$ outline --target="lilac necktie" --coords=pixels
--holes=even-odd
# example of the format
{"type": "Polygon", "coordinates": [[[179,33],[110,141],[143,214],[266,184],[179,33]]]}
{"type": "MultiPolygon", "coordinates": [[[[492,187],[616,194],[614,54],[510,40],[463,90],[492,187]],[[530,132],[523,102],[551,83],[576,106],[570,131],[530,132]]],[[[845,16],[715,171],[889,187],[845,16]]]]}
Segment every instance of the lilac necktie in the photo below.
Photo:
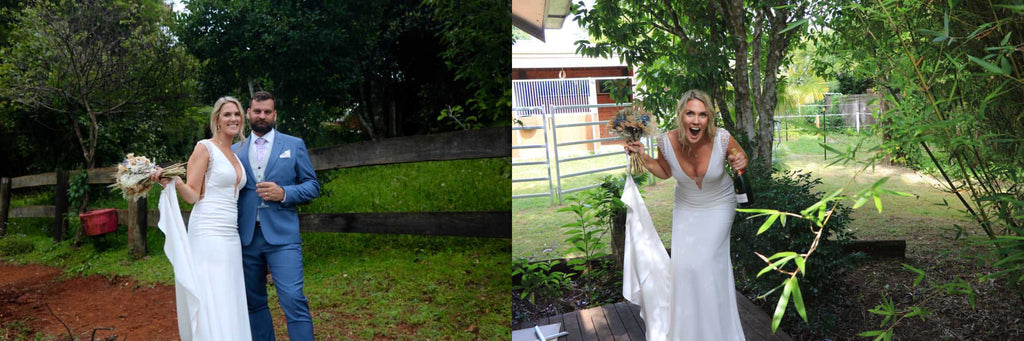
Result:
{"type": "Polygon", "coordinates": [[[268,141],[260,136],[255,142],[257,147],[257,163],[261,165],[265,157],[266,151],[265,145],[268,141]]]}

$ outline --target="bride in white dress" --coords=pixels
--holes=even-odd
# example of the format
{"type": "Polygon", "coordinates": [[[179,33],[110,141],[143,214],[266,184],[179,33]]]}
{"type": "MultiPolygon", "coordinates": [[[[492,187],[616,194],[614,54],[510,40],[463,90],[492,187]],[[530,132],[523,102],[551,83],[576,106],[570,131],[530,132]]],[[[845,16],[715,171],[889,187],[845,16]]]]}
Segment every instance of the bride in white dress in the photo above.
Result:
{"type": "Polygon", "coordinates": [[[230,146],[236,136],[244,136],[240,101],[231,97],[222,97],[215,103],[210,122],[213,139],[198,141],[188,161],[186,169],[187,182],[182,183],[180,178],[160,178],[160,168],[151,176],[165,186],[161,194],[159,206],[161,214],[158,226],[166,235],[165,252],[173,266],[175,277],[177,316],[181,340],[251,340],[242,266],[241,246],[237,226],[237,197],[242,184],[247,180],[239,159],[231,152],[230,146]],[[187,233],[181,216],[176,193],[187,202],[195,204],[190,216],[187,233]]]}
{"type": "Polygon", "coordinates": [[[726,159],[734,169],[744,169],[747,164],[746,155],[728,132],[713,125],[716,115],[706,94],[697,90],[690,90],[684,94],[676,111],[679,128],[660,137],[657,160],[645,154],[641,143],[631,143],[624,148],[629,152],[639,153],[652,174],[663,179],[673,177],[676,181],[672,221],[671,261],[665,251],[635,185],[628,176],[623,200],[627,205],[627,246],[624,269],[624,297],[642,306],[642,315],[647,325],[647,336],[650,341],[671,340],[683,341],[698,340],[745,340],[738,313],[729,247],[729,240],[736,204],[732,181],[724,166],[726,159]]]}

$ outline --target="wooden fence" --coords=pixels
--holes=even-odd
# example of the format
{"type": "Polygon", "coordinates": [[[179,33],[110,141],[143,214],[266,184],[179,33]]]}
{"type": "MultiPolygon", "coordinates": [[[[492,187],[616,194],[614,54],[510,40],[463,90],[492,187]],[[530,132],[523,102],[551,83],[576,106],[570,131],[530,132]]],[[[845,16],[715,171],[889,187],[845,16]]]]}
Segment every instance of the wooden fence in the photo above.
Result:
{"type": "MultiPolygon", "coordinates": [[[[477,130],[393,138],[375,142],[363,142],[311,149],[310,156],[314,169],[318,171],[354,167],[428,161],[438,161],[503,157],[511,156],[511,126],[477,130]]],[[[511,238],[511,210],[468,212],[398,212],[376,213],[332,213],[300,214],[300,227],[303,232],[349,232],[511,238]]],[[[67,226],[66,216],[67,210],[68,171],[47,173],[0,179],[0,237],[4,232],[8,218],[53,217],[55,222],[53,232],[55,241],[63,240],[67,226]],[[13,189],[27,188],[56,185],[53,206],[32,206],[9,208],[13,189]]],[[[128,227],[128,243],[134,254],[139,257],[146,254],[146,227],[155,227],[160,212],[146,210],[146,198],[124,210],[118,210],[118,223],[128,227]]],[[[88,178],[89,184],[113,184],[115,167],[89,170],[88,178]]],[[[182,211],[183,216],[187,219],[189,211],[182,211]]]]}

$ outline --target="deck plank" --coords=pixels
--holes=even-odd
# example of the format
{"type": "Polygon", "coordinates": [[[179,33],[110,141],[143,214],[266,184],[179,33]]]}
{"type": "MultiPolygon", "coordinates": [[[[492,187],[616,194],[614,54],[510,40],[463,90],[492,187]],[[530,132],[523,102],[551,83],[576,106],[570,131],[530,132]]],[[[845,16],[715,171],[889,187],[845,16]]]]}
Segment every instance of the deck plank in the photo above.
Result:
{"type": "Polygon", "coordinates": [[[577,311],[579,314],[579,319],[581,331],[581,338],[584,340],[597,340],[598,338],[597,329],[591,316],[593,313],[591,309],[577,311]]]}
{"type": "Polygon", "coordinates": [[[615,304],[614,305],[615,309],[623,323],[629,338],[632,341],[645,340],[645,336],[641,326],[643,322],[639,317],[634,314],[630,308],[630,303],[626,302],[620,302],[615,304]]]}
{"type": "Polygon", "coordinates": [[[579,320],[579,313],[574,311],[569,313],[563,314],[563,330],[569,333],[564,337],[558,340],[573,341],[585,341],[582,337],[579,320]]]}
{"type": "Polygon", "coordinates": [[[612,338],[615,341],[629,341],[629,337],[625,327],[624,323],[616,311],[614,304],[609,304],[600,307],[603,311],[609,326],[612,338]]]}
{"type": "MultiPolygon", "coordinates": [[[[523,323],[521,328],[531,328],[535,325],[562,323],[562,329],[570,334],[557,340],[561,341],[589,341],[593,340],[604,341],[645,341],[646,326],[640,315],[640,306],[627,302],[617,303],[573,312],[523,323]]],[[[737,292],[737,306],[744,332],[748,341],[789,341],[793,340],[788,334],[781,330],[775,333],[771,333],[771,316],[764,312],[744,296],[737,292]]]]}

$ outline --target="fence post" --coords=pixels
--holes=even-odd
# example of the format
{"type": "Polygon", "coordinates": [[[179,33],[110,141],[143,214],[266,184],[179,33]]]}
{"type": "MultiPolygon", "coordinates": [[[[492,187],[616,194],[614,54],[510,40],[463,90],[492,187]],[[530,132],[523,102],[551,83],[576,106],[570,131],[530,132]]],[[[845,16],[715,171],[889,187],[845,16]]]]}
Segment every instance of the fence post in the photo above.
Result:
{"type": "Polygon", "coordinates": [[[68,171],[59,169],[55,172],[56,180],[56,186],[54,197],[54,203],[55,207],[54,214],[53,236],[55,242],[60,242],[64,240],[68,224],[67,215],[69,203],[68,201],[69,175],[68,171]]]}
{"type": "Polygon", "coordinates": [[[6,236],[6,228],[8,219],[11,196],[11,178],[4,177],[0,179],[0,237],[6,236]]]}
{"type": "Polygon", "coordinates": [[[147,198],[140,198],[136,202],[128,204],[128,216],[126,220],[128,227],[128,241],[129,247],[135,259],[141,259],[147,255],[147,225],[148,221],[147,198]]]}

